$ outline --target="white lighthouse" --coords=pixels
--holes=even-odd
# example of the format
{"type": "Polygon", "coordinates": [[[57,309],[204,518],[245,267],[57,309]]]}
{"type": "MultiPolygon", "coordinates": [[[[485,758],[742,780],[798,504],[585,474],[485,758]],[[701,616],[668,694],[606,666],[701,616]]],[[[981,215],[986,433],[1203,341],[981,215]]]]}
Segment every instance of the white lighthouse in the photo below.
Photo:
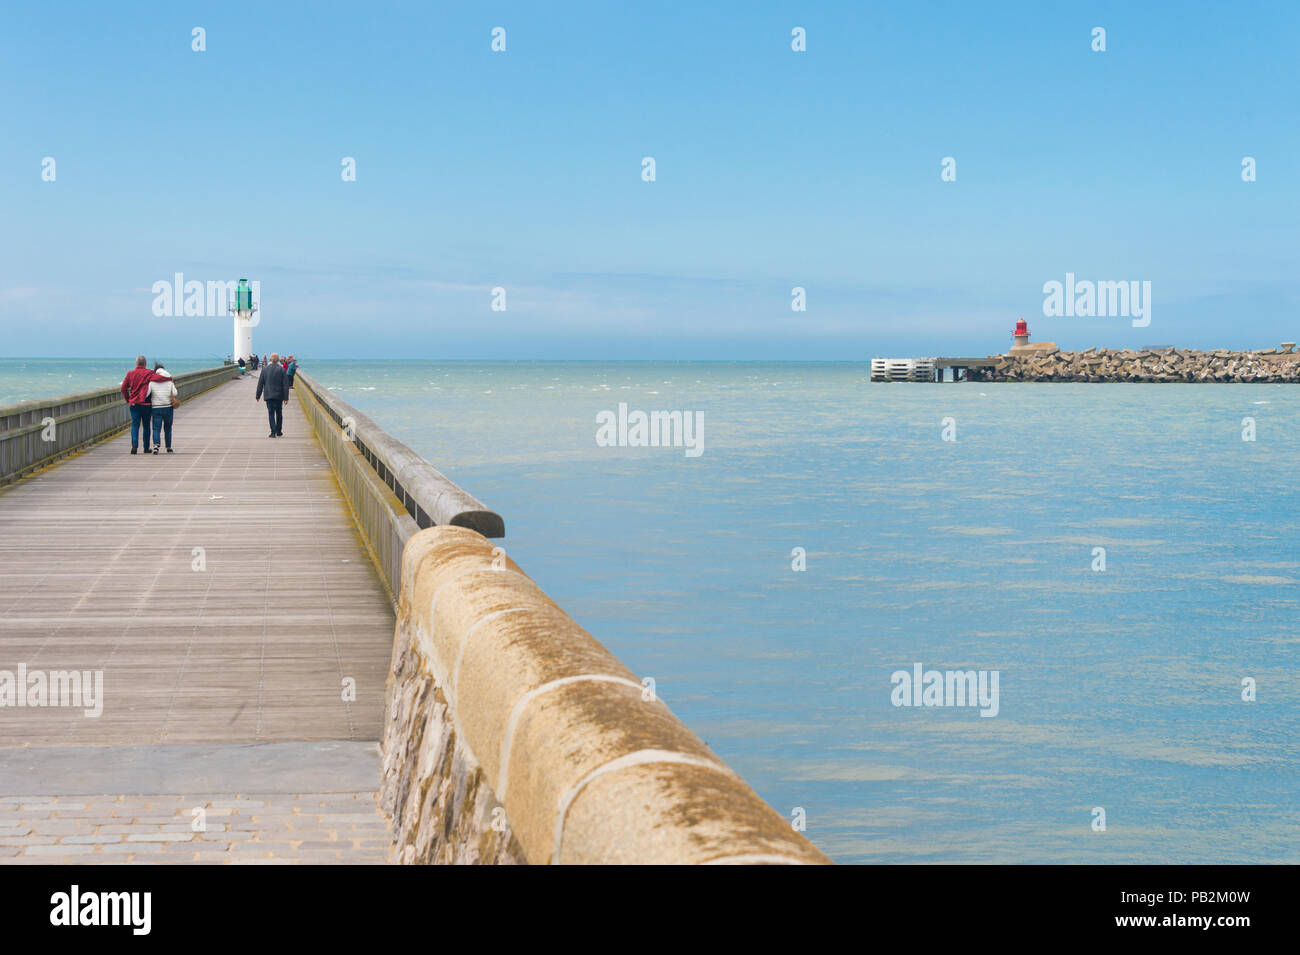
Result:
{"type": "Polygon", "coordinates": [[[251,329],[260,320],[254,317],[259,307],[253,302],[253,289],[249,288],[248,280],[240,278],[230,308],[233,319],[233,345],[232,360],[237,361],[241,358],[249,358],[252,354],[251,329]]]}

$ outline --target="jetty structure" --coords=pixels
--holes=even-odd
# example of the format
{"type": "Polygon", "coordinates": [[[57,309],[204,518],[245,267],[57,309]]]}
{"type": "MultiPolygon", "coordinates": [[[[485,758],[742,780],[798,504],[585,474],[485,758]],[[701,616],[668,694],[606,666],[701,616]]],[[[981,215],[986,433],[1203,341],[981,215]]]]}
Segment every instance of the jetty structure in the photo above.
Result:
{"type": "Polygon", "coordinates": [[[936,380],[935,358],[894,359],[882,358],[873,358],[871,364],[871,381],[931,381],[936,380]]]}
{"type": "Polygon", "coordinates": [[[1295,342],[1283,342],[1279,347],[1245,351],[1180,349],[1172,346],[1148,346],[1139,350],[1093,347],[1080,351],[1062,351],[1054,342],[1031,342],[1027,322],[1021,317],[1013,330],[1012,344],[1005,354],[983,357],[941,357],[910,359],[872,359],[870,381],[1088,382],[1171,383],[1300,383],[1300,358],[1295,342]]]}
{"type": "Polygon", "coordinates": [[[228,365],[175,376],[180,395],[173,455],[128,455],[127,409],[116,387],[0,408],[0,862],[656,863],[824,864],[830,861],[685,725],[651,689],[553,601],[509,556],[504,519],[301,369],[285,407],[283,438],[267,440],[265,411],[254,399],[254,377],[228,365]]]}

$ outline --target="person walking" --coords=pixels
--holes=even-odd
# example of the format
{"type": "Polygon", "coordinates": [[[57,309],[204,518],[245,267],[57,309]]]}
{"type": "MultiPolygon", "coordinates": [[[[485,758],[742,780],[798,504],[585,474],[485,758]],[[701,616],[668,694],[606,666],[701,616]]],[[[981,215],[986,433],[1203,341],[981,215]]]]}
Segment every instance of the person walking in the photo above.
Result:
{"type": "Polygon", "coordinates": [[[294,357],[290,354],[286,368],[288,385],[289,389],[293,389],[294,379],[297,369],[297,363],[294,357]]]}
{"type": "Polygon", "coordinates": [[[272,353],[269,361],[265,366],[259,377],[256,391],[255,400],[261,401],[265,398],[270,428],[269,437],[273,438],[283,436],[282,427],[282,405],[284,400],[288,398],[286,376],[286,371],[279,361],[277,353],[272,353]]]}
{"type": "Polygon", "coordinates": [[[121,383],[120,390],[130,409],[131,423],[131,443],[130,454],[134,455],[138,453],[140,431],[143,430],[144,451],[149,454],[152,404],[149,394],[149,384],[155,380],[159,380],[155,373],[148,368],[145,356],[141,355],[136,358],[136,367],[128,372],[121,383]]]}
{"type": "Polygon", "coordinates": [[[148,384],[148,393],[151,403],[153,454],[157,455],[161,446],[160,432],[165,433],[166,453],[173,453],[172,437],[174,410],[179,404],[179,394],[171,374],[158,362],[153,369],[159,379],[148,384]]]}

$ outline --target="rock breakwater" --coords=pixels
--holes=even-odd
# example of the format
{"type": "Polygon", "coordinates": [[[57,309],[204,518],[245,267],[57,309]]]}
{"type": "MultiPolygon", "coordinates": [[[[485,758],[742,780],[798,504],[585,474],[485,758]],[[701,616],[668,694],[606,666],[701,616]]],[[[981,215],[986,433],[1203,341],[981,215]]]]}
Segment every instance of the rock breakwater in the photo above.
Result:
{"type": "Polygon", "coordinates": [[[1001,360],[993,367],[971,369],[969,380],[991,381],[1080,382],[1158,382],[1277,383],[1300,383],[1300,353],[1294,352],[1294,343],[1285,343],[1282,347],[1253,351],[1205,351],[1177,348],[1135,350],[1094,347],[1081,351],[1064,351],[1053,347],[1030,354],[996,356],[1001,360]]]}

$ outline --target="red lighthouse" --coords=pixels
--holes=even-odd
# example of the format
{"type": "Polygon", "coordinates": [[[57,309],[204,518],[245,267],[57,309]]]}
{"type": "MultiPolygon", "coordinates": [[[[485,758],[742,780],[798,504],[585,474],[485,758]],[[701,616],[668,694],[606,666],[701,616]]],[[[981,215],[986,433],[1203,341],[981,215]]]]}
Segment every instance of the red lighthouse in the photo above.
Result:
{"type": "Polygon", "coordinates": [[[1026,321],[1021,317],[1016,324],[1014,332],[1014,346],[1027,345],[1029,342],[1029,332],[1026,321]]]}

